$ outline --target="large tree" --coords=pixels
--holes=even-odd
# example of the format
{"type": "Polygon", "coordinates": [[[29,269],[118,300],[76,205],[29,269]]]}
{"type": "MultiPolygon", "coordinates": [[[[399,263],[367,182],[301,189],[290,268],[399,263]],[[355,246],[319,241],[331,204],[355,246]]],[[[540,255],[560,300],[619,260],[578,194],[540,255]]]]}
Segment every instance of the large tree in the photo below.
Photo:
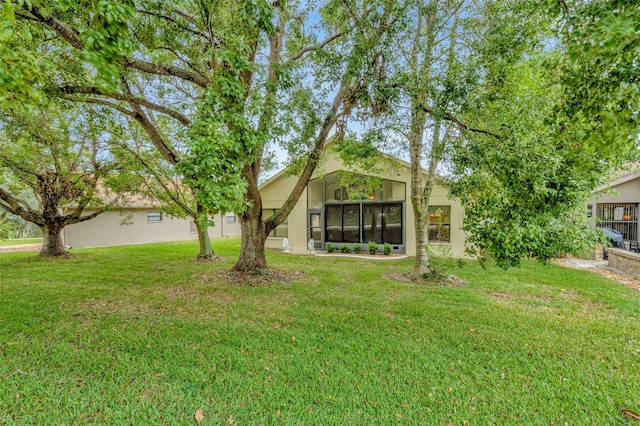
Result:
{"type": "Polygon", "coordinates": [[[499,136],[475,135],[459,142],[456,153],[456,178],[452,192],[461,198],[466,208],[465,228],[471,235],[470,242],[489,253],[504,267],[518,265],[522,257],[531,257],[544,260],[563,252],[583,250],[593,243],[593,230],[585,219],[584,203],[594,189],[616,168],[637,157],[640,125],[640,88],[638,76],[640,50],[639,13],[635,2],[618,1],[576,2],[553,2],[542,5],[531,13],[550,14],[555,31],[537,53],[524,58],[505,72],[499,73],[492,69],[489,75],[498,80],[506,90],[494,91],[486,90],[477,97],[478,105],[495,113],[486,117],[485,125],[495,130],[499,136]]]}
{"type": "Polygon", "coordinates": [[[493,72],[505,72],[522,57],[523,52],[531,49],[537,38],[536,21],[530,15],[527,2],[467,1],[414,0],[401,2],[403,10],[402,23],[392,40],[380,53],[384,71],[376,76],[375,94],[367,100],[375,122],[389,134],[399,135],[395,139],[408,150],[411,167],[410,195],[414,217],[414,230],[416,237],[416,258],[410,275],[418,279],[431,272],[428,247],[429,242],[430,200],[433,188],[444,169],[455,140],[475,134],[496,138],[495,130],[488,128],[483,117],[492,111],[481,109],[474,100],[478,92],[489,86],[496,92],[502,90],[500,81],[490,79],[493,72]]]}
{"type": "Polygon", "coordinates": [[[5,102],[19,102],[26,96],[38,96],[37,89],[74,100],[109,106],[138,123],[167,162],[176,166],[208,214],[230,209],[239,213],[242,232],[242,250],[235,269],[245,271],[266,267],[264,246],[267,235],[287,217],[301,195],[320,158],[324,144],[339,119],[351,112],[344,100],[355,100],[362,76],[371,65],[371,45],[387,40],[387,29],[396,17],[390,11],[397,2],[374,0],[348,2],[328,0],[321,5],[301,5],[294,1],[243,1],[219,0],[174,2],[143,0],[133,3],[102,1],[83,3],[56,1],[44,5],[15,1],[2,6],[9,26],[3,32],[0,53],[11,70],[1,68],[5,102]],[[281,142],[291,149],[292,158],[300,167],[299,180],[279,212],[263,219],[258,180],[269,144],[281,142]],[[183,144],[166,134],[153,116],[173,121],[183,127],[183,144]]]}
{"type": "Polygon", "coordinates": [[[3,112],[0,116],[0,208],[40,227],[43,234],[43,244],[39,256],[60,256],[66,253],[61,234],[62,229],[66,226],[92,219],[110,207],[104,202],[106,185],[112,177],[116,165],[110,161],[103,136],[99,126],[94,125],[95,116],[74,108],[70,109],[58,106],[21,113],[3,112]],[[22,196],[26,191],[32,192],[34,201],[22,196]]]}

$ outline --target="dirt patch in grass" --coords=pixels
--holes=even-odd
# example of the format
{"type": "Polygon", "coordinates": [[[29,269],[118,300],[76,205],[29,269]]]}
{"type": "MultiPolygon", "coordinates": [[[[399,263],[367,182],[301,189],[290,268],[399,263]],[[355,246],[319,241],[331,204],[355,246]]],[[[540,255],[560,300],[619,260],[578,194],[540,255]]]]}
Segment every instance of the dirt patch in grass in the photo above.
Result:
{"type": "Polygon", "coordinates": [[[35,243],[33,244],[24,244],[18,245],[4,246],[0,247],[0,252],[19,252],[36,251],[40,251],[42,247],[42,243],[35,243]]]}
{"type": "Polygon", "coordinates": [[[194,259],[194,261],[199,262],[217,262],[226,261],[230,259],[213,254],[205,256],[199,256],[194,259]]]}
{"type": "Polygon", "coordinates": [[[270,268],[257,270],[249,273],[244,273],[226,269],[215,271],[214,275],[210,274],[199,275],[199,278],[202,283],[222,283],[234,286],[244,286],[248,287],[265,286],[277,283],[282,283],[286,284],[291,282],[305,279],[305,274],[300,271],[269,267],[270,268]]]}
{"type": "Polygon", "coordinates": [[[465,280],[453,275],[430,276],[425,278],[418,278],[412,277],[410,273],[389,272],[385,272],[382,277],[385,279],[404,283],[415,284],[430,286],[460,287],[469,284],[465,280]]]}

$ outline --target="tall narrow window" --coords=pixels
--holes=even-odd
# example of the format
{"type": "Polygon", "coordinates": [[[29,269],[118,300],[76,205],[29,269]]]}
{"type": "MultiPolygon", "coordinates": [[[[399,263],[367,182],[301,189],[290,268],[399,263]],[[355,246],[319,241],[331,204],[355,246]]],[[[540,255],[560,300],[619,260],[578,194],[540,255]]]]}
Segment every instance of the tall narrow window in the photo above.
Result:
{"type": "Polygon", "coordinates": [[[450,214],[451,210],[450,206],[429,206],[429,241],[434,242],[450,242],[450,227],[451,223],[450,214]]]}

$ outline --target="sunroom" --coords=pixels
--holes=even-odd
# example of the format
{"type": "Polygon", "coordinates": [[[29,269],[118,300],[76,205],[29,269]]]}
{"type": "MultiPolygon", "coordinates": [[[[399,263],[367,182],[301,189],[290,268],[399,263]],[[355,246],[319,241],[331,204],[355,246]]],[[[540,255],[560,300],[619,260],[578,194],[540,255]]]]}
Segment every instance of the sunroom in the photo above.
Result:
{"type": "Polygon", "coordinates": [[[405,210],[406,184],[402,182],[343,171],[337,171],[310,181],[307,188],[308,237],[314,240],[315,249],[324,249],[327,242],[351,245],[356,242],[365,244],[374,240],[377,244],[390,243],[393,252],[404,253],[406,241],[406,214],[405,210]]]}

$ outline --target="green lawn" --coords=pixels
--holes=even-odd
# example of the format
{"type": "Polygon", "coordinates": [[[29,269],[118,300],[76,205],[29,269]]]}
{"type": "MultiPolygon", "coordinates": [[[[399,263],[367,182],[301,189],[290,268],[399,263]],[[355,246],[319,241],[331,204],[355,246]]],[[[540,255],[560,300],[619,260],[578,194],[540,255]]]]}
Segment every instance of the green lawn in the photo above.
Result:
{"type": "Polygon", "coordinates": [[[216,263],[193,262],[197,243],[161,244],[72,251],[79,256],[69,260],[45,260],[28,253],[0,253],[0,424],[195,424],[194,413],[200,408],[205,415],[202,424],[363,425],[377,424],[474,425],[496,424],[587,425],[633,424],[620,413],[622,408],[640,413],[640,294],[590,272],[532,263],[505,272],[492,266],[485,270],[473,262],[452,271],[469,283],[461,287],[426,286],[398,283],[381,278],[384,273],[409,271],[411,259],[392,262],[286,256],[271,251],[268,256],[271,266],[305,272],[297,281],[256,286],[230,285],[221,277],[237,257],[239,242],[235,239],[213,241],[217,252],[230,260],[216,263]]]}
{"type": "Polygon", "coordinates": [[[7,240],[0,239],[0,247],[5,246],[21,245],[26,244],[41,244],[42,242],[42,238],[25,238],[23,239],[5,239],[7,240]]]}

